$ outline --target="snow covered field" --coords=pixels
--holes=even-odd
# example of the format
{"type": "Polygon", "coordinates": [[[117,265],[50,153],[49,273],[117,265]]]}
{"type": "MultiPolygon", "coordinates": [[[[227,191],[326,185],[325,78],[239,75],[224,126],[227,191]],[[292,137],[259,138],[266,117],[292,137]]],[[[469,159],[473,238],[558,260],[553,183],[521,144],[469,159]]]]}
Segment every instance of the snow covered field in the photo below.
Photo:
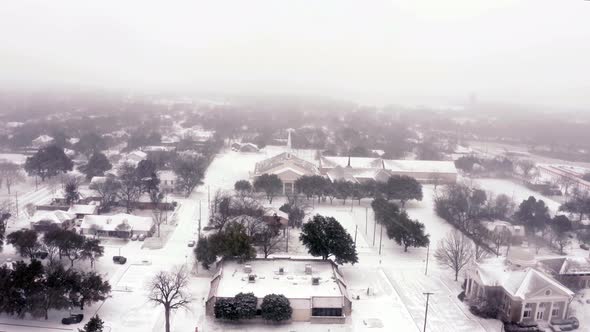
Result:
{"type": "MultiPolygon", "coordinates": [[[[256,162],[285,151],[284,147],[269,146],[259,153],[241,153],[228,151],[218,155],[209,168],[204,183],[187,199],[178,199],[181,206],[178,212],[177,225],[162,249],[152,250],[143,248],[140,242],[106,241],[105,255],[97,264],[96,270],[106,275],[113,288],[112,297],[85,309],[86,320],[97,312],[104,320],[111,332],[147,332],[163,330],[163,309],[147,303],[145,287],[155,272],[186,264],[192,272],[190,287],[193,300],[189,311],[178,311],[172,318],[172,330],[180,332],[192,331],[198,326],[200,331],[347,331],[421,331],[424,323],[425,291],[431,291],[435,293],[430,299],[427,331],[500,331],[499,321],[479,319],[470,314],[466,306],[458,301],[457,296],[460,291],[460,283],[451,280],[452,273],[437,266],[431,251],[428,275],[424,275],[427,249],[411,249],[406,253],[383,233],[381,251],[379,255],[380,227],[375,225],[369,200],[362,200],[360,207],[357,201],[343,205],[339,200],[314,206],[309,215],[318,213],[336,218],[356,240],[359,254],[359,264],[341,266],[353,303],[353,311],[346,324],[323,324],[295,323],[280,325],[222,323],[205,315],[205,300],[209,289],[210,273],[195,265],[192,250],[187,245],[188,240],[197,238],[200,199],[202,212],[202,226],[206,226],[208,189],[212,198],[216,189],[231,190],[237,180],[248,178],[256,162]],[[120,253],[129,259],[125,266],[113,264],[111,257],[120,253]]],[[[434,246],[452,227],[433,212],[434,187],[425,185],[423,201],[407,203],[407,211],[411,217],[424,223],[434,246]]],[[[20,320],[4,317],[0,317],[0,331],[52,331],[46,327],[58,328],[62,331],[70,331],[83,325],[65,327],[59,322],[68,312],[53,312],[48,321],[28,319],[20,320]],[[29,327],[6,328],[15,322],[29,327]]],[[[288,252],[280,252],[276,255],[306,255],[306,250],[298,241],[298,230],[290,231],[288,252]]],[[[313,159],[313,151],[304,150],[295,152],[305,159],[313,159]]],[[[272,205],[277,208],[285,201],[280,197],[272,205]]]]}

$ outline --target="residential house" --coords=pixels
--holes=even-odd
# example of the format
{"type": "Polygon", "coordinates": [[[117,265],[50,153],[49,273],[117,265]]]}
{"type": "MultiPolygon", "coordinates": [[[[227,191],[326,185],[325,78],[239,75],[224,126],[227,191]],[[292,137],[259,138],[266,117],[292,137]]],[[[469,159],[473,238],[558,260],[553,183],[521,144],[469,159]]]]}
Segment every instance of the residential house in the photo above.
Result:
{"type": "Polygon", "coordinates": [[[96,205],[84,204],[74,204],[69,208],[68,213],[71,215],[73,215],[77,222],[76,223],[78,226],[86,215],[93,215],[98,214],[98,206],[96,205]]]}
{"type": "Polygon", "coordinates": [[[162,170],[157,173],[158,177],[160,180],[160,189],[165,192],[167,193],[171,193],[175,191],[177,179],[177,176],[175,172],[170,170],[162,170]]]}
{"type": "Polygon", "coordinates": [[[318,168],[312,163],[297,157],[288,151],[267,159],[256,163],[254,172],[251,176],[253,181],[263,174],[273,174],[278,176],[283,183],[283,194],[290,194],[294,192],[294,184],[296,180],[303,176],[319,175],[320,173],[318,168]]]}
{"type": "MultiPolygon", "coordinates": [[[[329,260],[281,258],[273,259],[256,259],[243,263],[233,260],[224,260],[219,263],[215,274],[212,279],[209,294],[206,301],[206,315],[215,316],[214,307],[217,300],[223,298],[232,298],[239,293],[247,293],[251,292],[257,297],[257,308],[260,309],[262,301],[265,296],[271,294],[282,294],[288,299],[292,308],[292,321],[308,321],[314,323],[344,323],[347,316],[351,314],[352,305],[344,279],[336,264],[329,260]]],[[[259,309],[257,314],[261,314],[259,309]]]]}
{"type": "Polygon", "coordinates": [[[86,215],[80,225],[81,233],[86,234],[102,236],[118,237],[127,238],[133,235],[142,235],[149,236],[153,233],[154,225],[152,218],[148,217],[144,217],[121,213],[114,215],[86,215]]]}
{"type": "Polygon", "coordinates": [[[59,210],[55,210],[51,211],[37,211],[29,220],[31,229],[38,231],[46,231],[51,228],[56,226],[62,228],[66,229],[70,227],[75,216],[65,211],[59,210]]]}

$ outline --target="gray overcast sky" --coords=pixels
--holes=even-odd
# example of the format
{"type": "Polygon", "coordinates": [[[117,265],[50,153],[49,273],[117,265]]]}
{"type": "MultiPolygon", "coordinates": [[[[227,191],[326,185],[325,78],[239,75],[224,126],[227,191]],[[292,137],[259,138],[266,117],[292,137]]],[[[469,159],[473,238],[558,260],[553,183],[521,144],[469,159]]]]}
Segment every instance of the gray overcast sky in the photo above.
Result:
{"type": "Polygon", "coordinates": [[[590,1],[578,0],[358,0],[268,0],[156,1],[106,0],[96,1],[64,0],[6,0],[0,7],[0,84],[77,84],[142,89],[176,89],[236,93],[276,93],[315,94],[346,98],[369,103],[428,103],[434,100],[466,100],[470,92],[476,92],[480,100],[590,107],[590,1]]]}

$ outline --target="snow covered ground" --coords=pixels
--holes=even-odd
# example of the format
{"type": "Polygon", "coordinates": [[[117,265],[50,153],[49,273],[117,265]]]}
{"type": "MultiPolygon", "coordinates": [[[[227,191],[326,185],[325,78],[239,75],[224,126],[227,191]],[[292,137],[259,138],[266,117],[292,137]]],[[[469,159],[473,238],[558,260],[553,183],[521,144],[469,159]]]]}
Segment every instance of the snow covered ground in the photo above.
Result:
{"type": "MultiPolygon", "coordinates": [[[[424,323],[425,296],[421,293],[428,291],[436,293],[430,298],[427,331],[500,331],[499,321],[481,319],[473,316],[457,298],[461,283],[453,281],[451,272],[437,266],[430,251],[428,275],[425,274],[427,248],[411,249],[406,253],[383,233],[380,255],[379,251],[381,228],[375,226],[369,200],[343,205],[335,199],[333,205],[324,202],[318,206],[314,202],[310,215],[318,213],[336,218],[356,240],[359,254],[359,263],[341,267],[353,300],[353,311],[346,324],[323,324],[295,323],[280,325],[222,323],[205,315],[205,300],[209,289],[210,273],[195,265],[192,250],[187,245],[188,240],[197,239],[200,200],[202,213],[202,226],[206,226],[208,190],[212,196],[217,189],[231,190],[237,180],[248,178],[256,162],[283,152],[286,148],[269,146],[258,153],[225,152],[216,157],[207,172],[204,182],[188,199],[178,199],[180,207],[175,228],[162,249],[153,250],[142,248],[142,242],[105,241],[105,257],[98,261],[96,270],[105,275],[113,287],[112,297],[85,309],[86,320],[96,313],[104,319],[109,332],[147,332],[163,330],[163,309],[147,303],[146,284],[157,271],[171,269],[176,266],[186,264],[192,272],[190,288],[194,300],[188,311],[180,311],[172,316],[172,331],[192,331],[198,326],[200,331],[359,331],[421,331],[424,323]],[[127,265],[115,265],[110,258],[119,253],[129,259],[127,265]]],[[[411,217],[424,223],[434,246],[452,227],[433,212],[434,187],[425,185],[423,201],[407,203],[407,211],[411,217]]],[[[53,331],[70,331],[83,325],[64,327],[59,322],[68,312],[53,312],[48,321],[31,319],[17,320],[7,317],[0,317],[0,331],[53,331]],[[9,325],[15,322],[29,327],[16,327],[9,325]]],[[[298,241],[298,230],[290,231],[289,251],[276,253],[282,255],[306,255],[306,250],[298,241]]],[[[300,150],[295,153],[306,159],[312,159],[314,151],[300,150]]],[[[278,199],[271,204],[277,208],[284,200],[278,199]]],[[[47,196],[45,192],[41,194],[31,194],[31,202],[36,195],[47,196]]]]}

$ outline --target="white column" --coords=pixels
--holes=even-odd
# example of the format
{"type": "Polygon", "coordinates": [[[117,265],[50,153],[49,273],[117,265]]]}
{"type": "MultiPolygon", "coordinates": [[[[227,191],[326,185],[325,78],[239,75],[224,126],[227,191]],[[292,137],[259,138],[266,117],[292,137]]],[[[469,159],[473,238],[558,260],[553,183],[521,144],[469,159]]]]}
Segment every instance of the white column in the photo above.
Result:
{"type": "Polygon", "coordinates": [[[549,312],[549,316],[548,320],[549,322],[552,318],[552,313],[554,301],[551,301],[550,309],[549,312]]]}

